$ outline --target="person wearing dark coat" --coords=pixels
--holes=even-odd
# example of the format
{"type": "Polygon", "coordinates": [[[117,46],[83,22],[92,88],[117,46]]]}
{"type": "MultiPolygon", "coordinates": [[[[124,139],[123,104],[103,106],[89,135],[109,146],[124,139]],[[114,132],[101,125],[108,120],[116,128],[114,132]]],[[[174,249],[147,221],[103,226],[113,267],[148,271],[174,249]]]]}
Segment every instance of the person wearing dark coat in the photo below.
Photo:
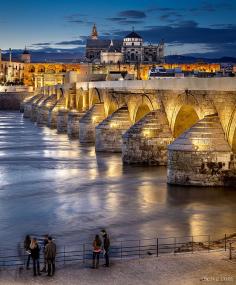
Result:
{"type": "Polygon", "coordinates": [[[24,242],[24,248],[26,252],[27,256],[27,260],[26,267],[27,271],[29,268],[30,261],[31,255],[30,251],[31,237],[28,235],[26,235],[24,242]]]}
{"type": "Polygon", "coordinates": [[[109,259],[110,244],[110,240],[108,235],[106,231],[107,230],[102,230],[101,232],[103,239],[103,248],[104,252],[105,262],[104,266],[109,267],[110,264],[109,259]]]}
{"type": "Polygon", "coordinates": [[[41,275],[40,272],[40,265],[39,261],[40,255],[40,248],[39,246],[36,238],[33,238],[30,245],[31,256],[33,263],[33,272],[34,276],[41,275]]]}
{"type": "Polygon", "coordinates": [[[45,248],[45,258],[47,263],[48,269],[48,276],[53,276],[55,272],[55,267],[56,249],[56,244],[52,241],[52,237],[48,237],[48,243],[45,248]]]}

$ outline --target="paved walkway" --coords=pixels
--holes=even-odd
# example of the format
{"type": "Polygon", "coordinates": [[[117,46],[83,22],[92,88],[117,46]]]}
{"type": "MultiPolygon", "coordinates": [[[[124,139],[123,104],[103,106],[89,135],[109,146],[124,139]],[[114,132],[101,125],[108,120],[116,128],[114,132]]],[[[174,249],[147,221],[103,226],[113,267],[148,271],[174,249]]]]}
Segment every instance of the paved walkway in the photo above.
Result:
{"type": "Polygon", "coordinates": [[[236,284],[236,262],[229,261],[225,252],[212,252],[210,253],[202,253],[171,255],[161,256],[158,258],[152,257],[139,260],[122,261],[118,261],[109,268],[92,269],[74,265],[70,267],[59,268],[55,276],[51,278],[44,276],[34,278],[31,271],[24,271],[20,274],[14,270],[8,271],[0,271],[0,284],[8,285],[13,284],[45,284],[68,285],[76,284],[83,285],[93,284],[100,285],[149,285],[153,284],[157,285],[168,284],[166,285],[205,284],[236,284]]]}

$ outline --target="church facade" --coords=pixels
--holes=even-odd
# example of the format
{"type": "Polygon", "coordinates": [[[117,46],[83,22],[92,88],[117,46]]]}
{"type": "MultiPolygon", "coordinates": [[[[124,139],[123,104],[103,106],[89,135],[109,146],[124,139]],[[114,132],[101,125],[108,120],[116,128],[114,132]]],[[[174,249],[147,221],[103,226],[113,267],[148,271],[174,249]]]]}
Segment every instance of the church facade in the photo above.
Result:
{"type": "Polygon", "coordinates": [[[140,35],[133,31],[129,34],[122,40],[115,40],[99,39],[97,29],[94,24],[90,38],[87,40],[86,49],[86,61],[93,63],[103,63],[107,64],[112,63],[129,63],[133,64],[140,63],[155,64],[164,63],[164,43],[162,42],[156,45],[148,44],[150,45],[145,45],[143,39],[140,35]]]}

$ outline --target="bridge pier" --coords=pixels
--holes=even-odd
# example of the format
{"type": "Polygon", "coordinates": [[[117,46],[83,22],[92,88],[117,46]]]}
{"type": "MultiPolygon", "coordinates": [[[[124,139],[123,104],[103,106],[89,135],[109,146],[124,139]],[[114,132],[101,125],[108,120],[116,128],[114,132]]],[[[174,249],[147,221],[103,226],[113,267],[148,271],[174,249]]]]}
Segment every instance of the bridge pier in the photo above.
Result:
{"type": "Polygon", "coordinates": [[[165,112],[162,110],[156,110],[152,111],[146,115],[139,121],[135,124],[125,133],[123,137],[122,158],[124,163],[131,164],[163,165],[167,165],[167,147],[173,140],[173,138],[165,112]]]}
{"type": "Polygon", "coordinates": [[[168,148],[168,168],[167,175],[168,183],[173,184],[203,186],[228,186],[227,175],[227,171],[229,171],[231,156],[232,152],[228,143],[225,139],[223,128],[217,115],[208,115],[201,120],[175,140],[168,148]]]}
{"type": "Polygon", "coordinates": [[[122,150],[122,135],[131,127],[132,123],[129,114],[128,108],[127,106],[123,106],[116,111],[111,115],[99,124],[96,128],[96,132],[95,145],[96,151],[113,152],[121,152],[122,150]]]}
{"type": "Polygon", "coordinates": [[[81,119],[79,123],[79,139],[81,143],[95,143],[95,127],[101,122],[105,119],[104,104],[102,103],[97,103],[89,110],[86,113],[81,119]]]}
{"type": "Polygon", "coordinates": [[[66,109],[61,109],[58,111],[57,122],[57,132],[60,133],[67,133],[67,129],[68,117],[68,110],[66,109]]]}
{"type": "Polygon", "coordinates": [[[79,138],[79,122],[81,118],[85,115],[85,112],[82,112],[72,111],[68,113],[67,133],[70,138],[79,138]]]}
{"type": "Polygon", "coordinates": [[[47,126],[52,129],[56,129],[57,127],[57,122],[58,110],[54,108],[50,110],[49,109],[48,118],[47,126]]]}
{"type": "Polygon", "coordinates": [[[32,111],[32,107],[33,103],[37,101],[42,95],[38,95],[40,94],[33,96],[31,99],[24,104],[24,118],[30,118],[31,116],[32,111]]]}
{"type": "Polygon", "coordinates": [[[52,109],[54,105],[55,105],[57,101],[57,97],[56,94],[53,94],[44,101],[42,105],[38,109],[37,119],[37,123],[39,126],[46,125],[47,125],[48,121],[48,117],[49,115],[50,109],[52,109]]]}
{"type": "Polygon", "coordinates": [[[41,97],[32,104],[32,109],[30,118],[32,122],[36,122],[37,120],[37,118],[38,110],[43,102],[46,98],[45,99],[45,95],[42,95],[41,97]]]}
{"type": "Polygon", "coordinates": [[[32,102],[27,102],[24,106],[24,113],[23,117],[26,118],[30,118],[32,109],[32,102]]]}

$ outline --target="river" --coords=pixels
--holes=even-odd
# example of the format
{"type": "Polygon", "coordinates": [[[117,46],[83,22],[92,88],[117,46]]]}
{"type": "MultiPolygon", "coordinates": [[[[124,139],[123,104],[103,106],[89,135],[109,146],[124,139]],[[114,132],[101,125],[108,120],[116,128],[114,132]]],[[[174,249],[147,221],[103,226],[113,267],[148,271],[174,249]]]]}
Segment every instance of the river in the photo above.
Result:
{"type": "Polygon", "coordinates": [[[166,167],[158,167],[123,166],[120,154],[96,154],[93,146],[81,146],[77,140],[70,141],[66,135],[58,135],[55,130],[44,127],[40,128],[29,120],[23,119],[22,114],[15,112],[0,112],[0,233],[1,247],[10,247],[22,240],[25,234],[40,235],[46,233],[52,234],[60,244],[74,244],[84,240],[91,240],[94,234],[102,228],[106,228],[113,239],[126,239],[175,236],[210,234],[216,238],[221,237],[226,233],[236,232],[236,188],[201,188],[168,186],[166,182],[166,167]]]}

